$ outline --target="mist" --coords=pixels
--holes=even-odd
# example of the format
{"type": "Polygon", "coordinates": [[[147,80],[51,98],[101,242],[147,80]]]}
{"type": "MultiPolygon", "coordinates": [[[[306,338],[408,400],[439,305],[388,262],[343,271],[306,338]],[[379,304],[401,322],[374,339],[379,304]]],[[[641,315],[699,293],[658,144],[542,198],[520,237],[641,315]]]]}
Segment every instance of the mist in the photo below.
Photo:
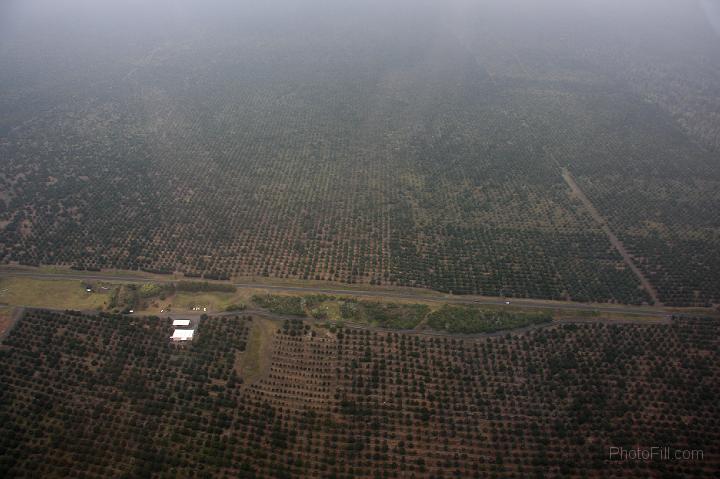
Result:
{"type": "Polygon", "coordinates": [[[720,0],[0,0],[0,477],[717,477],[719,460],[720,313],[720,0]],[[641,455],[644,446],[677,453],[668,458],[641,455]],[[613,456],[626,448],[637,457],[613,456]]]}

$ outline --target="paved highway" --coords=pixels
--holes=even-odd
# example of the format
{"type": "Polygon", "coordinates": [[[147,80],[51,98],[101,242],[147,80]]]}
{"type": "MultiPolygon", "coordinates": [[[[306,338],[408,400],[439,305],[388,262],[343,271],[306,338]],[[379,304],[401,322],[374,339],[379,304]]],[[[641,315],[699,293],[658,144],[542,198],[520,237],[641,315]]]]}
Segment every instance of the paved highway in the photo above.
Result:
{"type": "MultiPolygon", "coordinates": [[[[500,298],[473,296],[458,296],[448,295],[434,296],[423,294],[424,290],[419,289],[417,293],[393,290],[368,290],[328,288],[309,286],[278,285],[256,282],[240,282],[232,284],[239,288],[265,289],[280,292],[297,292],[309,294],[319,294],[374,297],[390,299],[398,299],[416,301],[428,301],[452,304],[465,304],[488,305],[517,308],[540,309],[626,314],[653,317],[667,317],[673,314],[662,308],[621,305],[604,305],[569,302],[547,301],[526,299],[500,298]]],[[[35,279],[62,279],[82,281],[137,282],[147,282],[160,283],[174,281],[170,278],[161,279],[128,273],[108,275],[78,272],[74,273],[59,273],[37,272],[20,269],[2,268],[0,272],[0,277],[29,277],[35,279]]]]}

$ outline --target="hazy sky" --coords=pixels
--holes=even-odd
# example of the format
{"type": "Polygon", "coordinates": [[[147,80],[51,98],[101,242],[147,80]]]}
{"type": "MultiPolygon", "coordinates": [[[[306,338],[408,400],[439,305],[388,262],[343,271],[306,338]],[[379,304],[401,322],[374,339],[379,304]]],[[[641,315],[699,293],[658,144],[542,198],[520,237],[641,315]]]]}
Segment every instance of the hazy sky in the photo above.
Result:
{"type": "Polygon", "coordinates": [[[363,21],[390,17],[399,22],[423,12],[431,13],[437,21],[464,16],[492,19],[510,19],[508,26],[520,29],[534,24],[550,29],[571,23],[604,26],[611,30],[616,22],[641,28],[667,28],[698,27],[689,23],[702,17],[708,26],[717,26],[720,18],[720,2],[716,0],[444,0],[362,0],[358,1],[338,0],[266,0],[262,2],[221,0],[156,0],[151,2],[135,0],[4,0],[0,5],[0,34],[5,40],[13,36],[42,35],[50,31],[82,30],[94,34],[130,34],[153,29],[156,34],[190,26],[242,25],[246,21],[264,22],[269,26],[272,22],[295,17],[300,21],[316,21],[341,19],[363,21]]]}
{"type": "Polygon", "coordinates": [[[665,65],[677,70],[720,69],[720,4],[720,0],[287,0],[242,1],[224,0],[6,0],[0,2],[0,102],[8,91],[43,80],[55,84],[65,77],[93,82],[125,73],[150,61],[162,63],[162,57],[150,54],[161,47],[166,55],[183,55],[189,48],[197,53],[186,66],[190,70],[222,45],[236,45],[236,50],[223,50],[240,62],[247,58],[245,49],[272,44],[277,55],[268,58],[268,62],[306,55],[334,54],[342,61],[350,58],[345,51],[365,48],[378,53],[395,51],[398,63],[410,44],[422,50],[456,41],[484,67],[502,72],[507,53],[530,64],[543,61],[547,52],[564,61],[594,61],[609,74],[633,63],[665,65]]]}

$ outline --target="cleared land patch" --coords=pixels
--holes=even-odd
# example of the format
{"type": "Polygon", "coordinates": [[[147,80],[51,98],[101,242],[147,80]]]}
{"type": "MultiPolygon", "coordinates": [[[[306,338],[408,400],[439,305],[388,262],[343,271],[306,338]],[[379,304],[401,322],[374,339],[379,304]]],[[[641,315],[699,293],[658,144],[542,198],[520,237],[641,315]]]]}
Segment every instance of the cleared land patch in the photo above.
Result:
{"type": "Polygon", "coordinates": [[[0,340],[2,340],[13,325],[14,323],[16,311],[15,312],[14,308],[0,306],[0,340]]]}
{"type": "Polygon", "coordinates": [[[235,363],[235,371],[243,380],[245,384],[251,384],[266,375],[269,369],[272,351],[271,348],[273,334],[277,331],[277,326],[274,322],[261,318],[255,317],[249,335],[245,351],[237,356],[235,363]]]}
{"type": "Polygon", "coordinates": [[[34,307],[43,308],[72,309],[87,310],[102,309],[108,304],[109,294],[87,292],[82,281],[58,280],[39,280],[13,277],[11,278],[0,278],[0,290],[6,290],[0,300],[10,305],[34,307]]]}

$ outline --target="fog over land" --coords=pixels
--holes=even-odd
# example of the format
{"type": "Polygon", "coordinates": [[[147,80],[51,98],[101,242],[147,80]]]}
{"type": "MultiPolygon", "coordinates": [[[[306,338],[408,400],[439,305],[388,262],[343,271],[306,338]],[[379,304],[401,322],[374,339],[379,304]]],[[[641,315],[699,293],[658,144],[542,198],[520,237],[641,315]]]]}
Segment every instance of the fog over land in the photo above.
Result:
{"type": "Polygon", "coordinates": [[[524,478],[717,477],[720,470],[720,93],[720,0],[0,0],[0,477],[157,478],[524,478]]]}
{"type": "Polygon", "coordinates": [[[175,272],[213,278],[264,276],[423,287],[458,293],[639,303],[660,300],[672,304],[707,304],[720,301],[719,260],[720,37],[717,33],[718,2],[669,0],[337,1],[66,1],[10,0],[0,4],[0,149],[4,172],[0,179],[0,254],[4,262],[175,272]],[[598,214],[582,205],[568,186],[573,177],[598,214]],[[607,235],[603,217],[618,240],[607,235]]]}
{"type": "MultiPolygon", "coordinates": [[[[627,82],[627,88],[637,88],[639,94],[662,95],[659,85],[636,85],[641,82],[705,82],[705,88],[716,78],[720,56],[720,3],[715,0],[588,0],[426,1],[324,1],[318,0],[257,2],[216,0],[205,2],[191,0],[144,2],[138,1],[42,0],[7,0],[0,5],[0,44],[2,111],[23,102],[26,116],[34,112],[26,103],[34,98],[20,95],[13,87],[20,86],[29,96],[46,95],[52,87],[99,86],[111,89],[114,76],[132,71],[154,51],[164,54],[156,62],[185,59],[175,65],[178,74],[191,74],[219,62],[211,54],[231,45],[238,47],[232,60],[241,63],[249,60],[242,48],[259,47],[258,42],[283,42],[275,47],[284,53],[264,59],[268,70],[295,60],[301,55],[326,57],[325,68],[341,69],[344,61],[367,61],[370,53],[360,47],[392,51],[414,44],[427,56],[448,41],[477,60],[476,68],[495,74],[510,74],[513,69],[526,68],[530,74],[541,74],[565,61],[565,69],[580,65],[605,78],[627,82]],[[192,50],[197,56],[181,58],[192,50]]],[[[678,95],[702,95],[702,85],[676,85],[678,95]]],[[[680,116],[682,98],[666,98],[665,108],[680,116]]],[[[685,118],[688,128],[701,129],[711,118],[685,118]]],[[[17,119],[3,115],[4,128],[17,119]]],[[[718,138],[705,138],[717,147],[718,138]]],[[[171,96],[170,100],[180,102],[184,99],[171,96]]]]}

